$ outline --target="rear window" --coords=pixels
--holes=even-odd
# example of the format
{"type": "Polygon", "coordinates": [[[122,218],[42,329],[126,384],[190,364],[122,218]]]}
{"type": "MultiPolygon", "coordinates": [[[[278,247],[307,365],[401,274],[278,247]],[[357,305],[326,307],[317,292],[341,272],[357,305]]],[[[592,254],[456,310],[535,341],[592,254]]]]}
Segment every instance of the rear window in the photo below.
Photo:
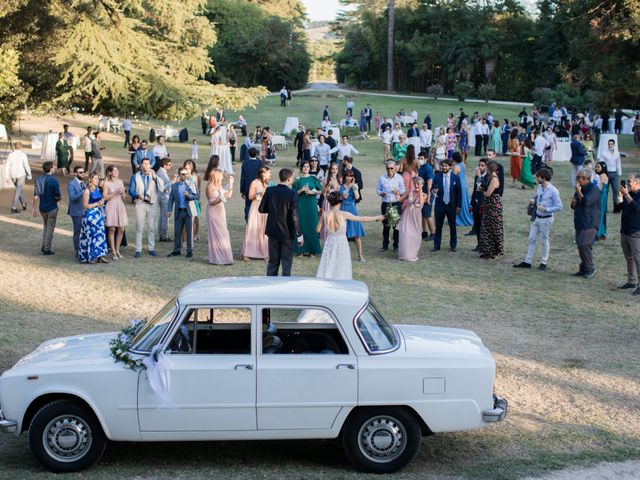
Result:
{"type": "Polygon", "coordinates": [[[356,327],[365,346],[370,353],[382,353],[396,349],[399,344],[399,340],[398,335],[394,327],[385,320],[372,302],[370,301],[367,307],[361,314],[356,321],[356,327]]]}

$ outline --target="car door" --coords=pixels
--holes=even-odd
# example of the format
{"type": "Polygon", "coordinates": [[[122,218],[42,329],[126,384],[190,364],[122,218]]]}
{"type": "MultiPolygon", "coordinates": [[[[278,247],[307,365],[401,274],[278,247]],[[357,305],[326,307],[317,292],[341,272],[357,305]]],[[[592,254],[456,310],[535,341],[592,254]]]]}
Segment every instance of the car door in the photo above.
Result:
{"type": "Polygon", "coordinates": [[[185,309],[183,318],[169,343],[165,353],[169,367],[169,390],[167,395],[161,396],[155,393],[150,386],[146,370],[140,373],[138,389],[138,415],[141,432],[184,431],[249,431],[257,428],[255,407],[256,403],[255,334],[255,307],[224,307],[204,305],[185,309]]]}
{"type": "MultiPolygon", "coordinates": [[[[342,408],[351,408],[357,404],[358,377],[357,372],[357,359],[332,315],[328,310],[317,307],[264,307],[257,308],[258,322],[264,332],[258,340],[257,373],[257,414],[259,430],[304,429],[330,429],[342,408]],[[304,344],[305,334],[307,339],[321,339],[331,337],[333,343],[326,341],[327,345],[310,345],[307,352],[296,344],[304,344]],[[271,336],[282,342],[280,350],[272,347],[278,343],[271,336]]],[[[307,344],[315,343],[308,340],[307,344]]]]}

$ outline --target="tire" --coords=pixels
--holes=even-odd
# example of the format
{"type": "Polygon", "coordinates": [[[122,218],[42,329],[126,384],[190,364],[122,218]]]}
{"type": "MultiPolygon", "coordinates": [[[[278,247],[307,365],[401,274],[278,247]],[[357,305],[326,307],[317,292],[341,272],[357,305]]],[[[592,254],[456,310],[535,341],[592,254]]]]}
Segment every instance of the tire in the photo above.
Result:
{"type": "Polygon", "coordinates": [[[41,465],[48,470],[55,473],[63,473],[80,471],[89,467],[96,463],[102,456],[106,447],[107,441],[101,426],[93,413],[83,406],[72,400],[58,400],[47,404],[40,409],[33,418],[28,431],[30,449],[41,465]]]}
{"type": "Polygon", "coordinates": [[[395,472],[403,468],[411,462],[419,450],[421,441],[421,430],[417,420],[411,413],[401,408],[396,407],[380,408],[376,407],[356,410],[348,419],[343,430],[343,447],[348,458],[356,467],[366,472],[379,473],[390,473],[395,472]]]}

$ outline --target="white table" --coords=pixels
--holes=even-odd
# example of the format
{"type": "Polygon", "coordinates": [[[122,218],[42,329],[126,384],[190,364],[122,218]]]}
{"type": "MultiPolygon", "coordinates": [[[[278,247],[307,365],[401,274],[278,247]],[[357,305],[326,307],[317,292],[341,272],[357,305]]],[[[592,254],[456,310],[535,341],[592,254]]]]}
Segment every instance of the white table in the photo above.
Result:
{"type": "Polygon", "coordinates": [[[339,124],[341,128],[350,127],[352,127],[359,128],[359,124],[356,120],[352,119],[347,121],[346,119],[342,119],[339,124]]]}
{"type": "Polygon", "coordinates": [[[570,161],[571,157],[571,141],[561,141],[557,137],[556,141],[557,147],[554,151],[552,159],[553,162],[566,162],[570,161]]]}
{"type": "Polygon", "coordinates": [[[281,146],[286,149],[288,147],[288,143],[284,135],[272,135],[271,140],[272,143],[275,147],[276,145],[281,146]]]}
{"type": "Polygon", "coordinates": [[[41,160],[46,161],[56,161],[56,156],[55,147],[58,140],[58,133],[48,133],[43,135],[43,139],[41,151],[41,160]]]}
{"type": "Polygon", "coordinates": [[[166,138],[164,139],[175,139],[177,140],[179,136],[179,130],[170,126],[169,126],[158,129],[157,136],[162,136],[166,138]]]}
{"type": "Polygon", "coordinates": [[[5,139],[5,141],[8,137],[5,125],[1,124],[0,125],[0,140],[5,139]]]}
{"type": "Polygon", "coordinates": [[[292,132],[293,130],[298,131],[299,121],[298,117],[287,117],[284,124],[283,130],[282,130],[284,134],[288,134],[292,132]]]}
{"type": "MultiPolygon", "coordinates": [[[[621,134],[633,134],[633,129],[635,117],[628,118],[623,116],[622,123],[622,129],[621,134]]],[[[615,118],[609,118],[609,132],[615,132],[615,118]]]]}
{"type": "Polygon", "coordinates": [[[415,121],[415,119],[411,116],[404,115],[406,116],[400,116],[400,121],[403,126],[410,125],[414,123],[415,121]]]}

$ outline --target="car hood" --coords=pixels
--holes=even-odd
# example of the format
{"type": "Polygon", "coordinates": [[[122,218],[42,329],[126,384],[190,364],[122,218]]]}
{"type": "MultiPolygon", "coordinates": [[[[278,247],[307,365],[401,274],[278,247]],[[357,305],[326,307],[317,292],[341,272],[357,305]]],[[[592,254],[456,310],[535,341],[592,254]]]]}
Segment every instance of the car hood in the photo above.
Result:
{"type": "Polygon", "coordinates": [[[116,336],[116,332],[73,336],[53,339],[43,343],[35,350],[18,361],[13,368],[18,369],[24,367],[42,366],[51,367],[58,365],[79,365],[84,364],[96,366],[100,364],[115,363],[110,354],[109,341],[116,336]]]}
{"type": "Polygon", "coordinates": [[[488,357],[492,359],[491,353],[483,344],[481,339],[473,332],[469,330],[450,328],[409,325],[395,325],[398,330],[403,336],[406,352],[410,354],[423,354],[431,356],[464,357],[488,357]]]}

